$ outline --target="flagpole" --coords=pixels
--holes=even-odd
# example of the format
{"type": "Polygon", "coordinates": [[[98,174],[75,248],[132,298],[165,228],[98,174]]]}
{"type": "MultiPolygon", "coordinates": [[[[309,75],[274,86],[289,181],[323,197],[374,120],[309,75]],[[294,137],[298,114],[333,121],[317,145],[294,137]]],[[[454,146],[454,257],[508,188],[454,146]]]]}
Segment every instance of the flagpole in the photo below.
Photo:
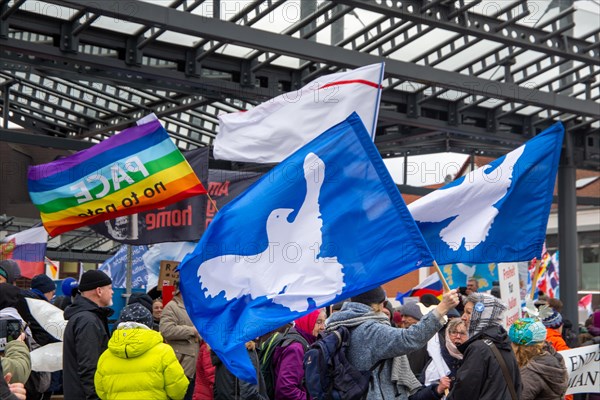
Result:
{"type": "Polygon", "coordinates": [[[442,283],[444,290],[444,292],[446,292],[450,291],[450,288],[440,268],[435,260],[433,262],[433,266],[439,276],[440,280],[442,283]]]}
{"type": "Polygon", "coordinates": [[[537,286],[537,282],[539,278],[539,273],[541,265],[542,260],[541,256],[537,261],[536,259],[536,265],[533,276],[532,285],[530,295],[530,299],[533,300],[537,286]]]}
{"type": "Polygon", "coordinates": [[[208,192],[206,194],[209,200],[212,204],[217,212],[219,211],[219,210],[216,203],[213,199],[208,192]]]}

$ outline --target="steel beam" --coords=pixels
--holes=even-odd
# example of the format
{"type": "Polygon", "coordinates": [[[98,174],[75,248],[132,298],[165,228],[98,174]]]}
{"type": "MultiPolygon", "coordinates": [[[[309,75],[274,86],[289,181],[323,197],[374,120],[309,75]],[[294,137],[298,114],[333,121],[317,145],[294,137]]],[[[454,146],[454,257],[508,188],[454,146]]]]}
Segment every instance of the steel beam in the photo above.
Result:
{"type": "MultiPolygon", "coordinates": [[[[260,50],[274,52],[313,61],[354,68],[383,61],[380,57],[282,35],[179,11],[149,3],[133,0],[127,2],[128,6],[134,8],[135,12],[123,14],[118,1],[89,2],[85,0],[50,0],[50,2],[77,9],[87,9],[92,12],[149,26],[166,27],[172,31],[205,38],[209,38],[260,50]]],[[[386,75],[434,86],[440,86],[476,95],[516,102],[526,101],[532,105],[565,112],[595,117],[597,113],[597,103],[531,89],[508,83],[495,82],[475,77],[471,77],[457,73],[390,59],[386,59],[386,75]]],[[[343,0],[351,5],[355,2],[348,0],[343,0]]]]}

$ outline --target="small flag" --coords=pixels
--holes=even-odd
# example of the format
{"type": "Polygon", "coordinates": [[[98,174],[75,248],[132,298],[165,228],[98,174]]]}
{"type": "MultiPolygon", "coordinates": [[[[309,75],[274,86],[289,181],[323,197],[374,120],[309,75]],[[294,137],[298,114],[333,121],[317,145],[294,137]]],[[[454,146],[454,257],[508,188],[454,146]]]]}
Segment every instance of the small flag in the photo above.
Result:
{"type": "Polygon", "coordinates": [[[43,227],[39,226],[6,237],[0,241],[0,259],[11,259],[18,263],[21,270],[21,275],[30,279],[36,275],[45,273],[45,265],[44,261],[46,250],[48,235],[43,227]]]}
{"type": "Polygon", "coordinates": [[[592,299],[593,295],[591,294],[587,294],[580,299],[578,303],[578,309],[587,313],[587,317],[593,314],[592,303],[592,299]]]}
{"type": "Polygon", "coordinates": [[[458,179],[410,204],[409,209],[440,265],[458,262],[474,263],[528,261],[541,255],[551,205],[564,132],[563,124],[557,123],[508,154],[458,179]]]}
{"type": "Polygon", "coordinates": [[[245,343],[314,310],[363,292],[432,262],[432,256],[408,211],[376,148],[357,114],[353,113],[348,119],[331,128],[289,157],[219,211],[193,252],[187,255],[180,266],[180,283],[187,311],[201,335],[233,374],[250,383],[257,380],[245,347],[245,343]]]}
{"type": "Polygon", "coordinates": [[[263,103],[249,111],[219,115],[219,132],[214,142],[214,158],[235,161],[259,163],[274,163],[279,162],[329,128],[345,120],[352,112],[356,112],[363,122],[369,134],[373,139],[378,114],[384,67],[384,62],[340,73],[325,75],[311,82],[299,90],[281,95],[263,103]]]}
{"type": "Polygon", "coordinates": [[[46,256],[45,258],[45,262],[47,267],[46,270],[46,274],[53,280],[58,280],[59,278],[59,265],[55,262],[51,260],[46,256]]]}
{"type": "Polygon", "coordinates": [[[433,273],[426,278],[419,284],[408,291],[404,293],[398,293],[395,299],[403,303],[403,299],[406,297],[420,297],[426,294],[431,294],[438,298],[442,295],[443,291],[443,286],[438,274],[437,273],[433,273]]]}
{"type": "Polygon", "coordinates": [[[204,188],[179,150],[175,146],[158,120],[153,120],[145,124],[129,128],[92,147],[65,158],[46,164],[30,167],[28,173],[28,186],[31,199],[40,212],[43,224],[50,235],[54,236],[83,226],[90,225],[106,220],[164,206],[192,196],[207,193],[204,188]]]}

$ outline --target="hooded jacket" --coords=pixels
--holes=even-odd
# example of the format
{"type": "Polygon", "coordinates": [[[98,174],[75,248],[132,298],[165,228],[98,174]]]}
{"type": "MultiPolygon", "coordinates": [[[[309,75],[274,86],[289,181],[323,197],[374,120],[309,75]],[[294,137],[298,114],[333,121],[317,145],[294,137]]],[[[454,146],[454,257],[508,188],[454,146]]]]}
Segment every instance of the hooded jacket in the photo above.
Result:
{"type": "Polygon", "coordinates": [[[108,348],[100,357],[94,381],[98,396],[102,399],[143,400],[184,399],[189,382],[171,347],[163,343],[163,339],[160,333],[145,327],[124,329],[119,328],[113,334],[108,344],[108,348]]]}
{"type": "Polygon", "coordinates": [[[563,359],[561,355],[550,349],[551,350],[533,358],[520,370],[523,386],[521,400],[559,400],[563,399],[568,387],[568,373],[563,359]]]}
{"type": "Polygon", "coordinates": [[[571,349],[567,345],[564,339],[559,331],[555,329],[551,328],[547,328],[547,332],[546,341],[549,342],[556,351],[561,351],[571,349]]]}
{"type": "Polygon", "coordinates": [[[94,375],[96,371],[98,360],[103,351],[106,350],[109,337],[107,319],[114,312],[109,308],[99,306],[85,297],[78,295],[70,306],[65,309],[64,316],[68,322],[64,332],[63,349],[63,388],[65,400],[81,400],[98,399],[94,386],[94,375]]]}
{"type": "Polygon", "coordinates": [[[6,344],[4,356],[1,357],[1,364],[5,374],[10,373],[12,374],[11,383],[26,383],[31,373],[31,366],[30,351],[25,343],[17,340],[14,340],[6,344]]]}
{"type": "Polygon", "coordinates": [[[331,315],[327,322],[327,330],[333,330],[340,326],[347,326],[350,332],[349,347],[347,356],[351,364],[359,370],[367,371],[383,360],[383,365],[375,369],[372,374],[373,380],[367,396],[367,400],[404,399],[408,398],[408,393],[401,393],[401,397],[396,397],[397,389],[392,381],[392,371],[393,359],[425,346],[428,340],[443,326],[436,311],[431,312],[426,315],[416,324],[407,329],[401,329],[392,327],[386,315],[373,313],[371,307],[361,303],[348,302],[343,305],[342,310],[331,315]]]}
{"type": "Polygon", "coordinates": [[[458,347],[459,351],[464,355],[463,362],[457,373],[454,385],[447,399],[454,400],[476,399],[481,400],[513,400],[500,366],[490,347],[484,340],[488,339],[497,348],[506,364],[514,385],[516,393],[519,398],[522,388],[521,377],[516,359],[506,332],[501,326],[490,326],[477,334],[458,347]]]}
{"type": "MultiPolygon", "coordinates": [[[[302,343],[295,341],[288,345],[275,348],[272,359],[274,375],[274,394],[275,400],[305,400],[307,396],[306,388],[304,386],[304,373],[303,364],[305,349],[302,343]]],[[[305,339],[309,346],[317,340],[313,335],[306,332],[299,327],[293,328],[305,339]]]]}
{"type": "Polygon", "coordinates": [[[211,359],[211,352],[207,344],[203,341],[200,346],[200,349],[197,361],[195,383],[192,400],[212,400],[214,399],[215,369],[211,359]]]}

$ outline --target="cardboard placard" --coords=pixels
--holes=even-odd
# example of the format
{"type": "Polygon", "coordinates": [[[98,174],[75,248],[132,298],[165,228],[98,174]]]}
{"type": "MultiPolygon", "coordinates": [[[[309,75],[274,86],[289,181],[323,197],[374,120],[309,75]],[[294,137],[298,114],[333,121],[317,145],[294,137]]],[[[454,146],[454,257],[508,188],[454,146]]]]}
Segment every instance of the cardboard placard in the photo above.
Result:
{"type": "Polygon", "coordinates": [[[160,262],[160,271],[158,283],[158,290],[162,290],[164,285],[173,286],[175,282],[179,282],[179,272],[174,270],[180,263],[176,261],[170,261],[164,260],[160,262]]]}

